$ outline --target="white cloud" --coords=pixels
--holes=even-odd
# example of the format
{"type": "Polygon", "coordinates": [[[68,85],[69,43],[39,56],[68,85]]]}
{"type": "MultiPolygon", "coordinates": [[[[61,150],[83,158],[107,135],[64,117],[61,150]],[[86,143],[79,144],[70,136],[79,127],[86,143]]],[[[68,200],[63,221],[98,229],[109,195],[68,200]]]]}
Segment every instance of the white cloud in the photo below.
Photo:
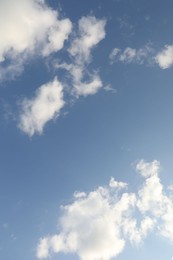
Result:
{"type": "Polygon", "coordinates": [[[85,96],[96,94],[98,91],[103,85],[103,84],[99,76],[97,75],[93,75],[90,80],[89,82],[76,82],[78,83],[74,86],[75,88],[74,90],[75,94],[85,96]]]}
{"type": "Polygon", "coordinates": [[[153,50],[150,45],[147,44],[147,45],[142,48],[138,49],[133,48],[129,47],[125,48],[124,52],[122,49],[114,48],[111,52],[109,56],[110,62],[112,65],[115,61],[119,61],[125,63],[133,63],[142,64],[145,62],[150,63],[151,61],[150,62],[151,57],[150,57],[153,50]]]}
{"type": "Polygon", "coordinates": [[[161,69],[165,69],[170,68],[173,64],[173,45],[165,45],[165,47],[157,53],[155,49],[150,45],[152,44],[148,44],[142,48],[137,49],[129,47],[125,48],[125,50],[122,50],[118,48],[114,48],[111,52],[109,56],[110,62],[111,65],[115,62],[120,61],[120,62],[129,64],[130,63],[142,64],[146,63],[150,65],[151,64],[158,64],[158,65],[161,69]]]}
{"type": "Polygon", "coordinates": [[[74,63],[70,71],[71,74],[73,79],[74,92],[79,96],[81,95],[85,96],[94,94],[102,87],[102,83],[100,78],[98,74],[94,75],[90,74],[88,82],[83,82],[83,78],[86,73],[86,64],[90,62],[91,58],[91,52],[94,47],[103,39],[105,38],[105,20],[96,19],[94,16],[89,16],[87,17],[82,17],[79,21],[79,25],[78,23],[79,29],[78,36],[74,39],[69,49],[69,54],[73,57],[74,61],[74,63]]]}
{"type": "Polygon", "coordinates": [[[173,62],[173,45],[166,45],[163,50],[162,50],[155,56],[155,60],[158,65],[159,65],[161,69],[166,69],[172,66],[173,62]]]}
{"type": "Polygon", "coordinates": [[[127,188],[128,184],[123,182],[118,182],[112,177],[110,180],[109,185],[110,187],[115,188],[124,189],[122,188],[127,188]]]}
{"type": "Polygon", "coordinates": [[[150,164],[143,161],[141,161],[137,166],[137,170],[139,170],[140,171],[142,176],[146,178],[145,182],[143,186],[139,191],[139,199],[137,202],[137,206],[142,213],[145,214],[149,214],[154,218],[158,220],[159,220],[159,229],[160,235],[161,235],[167,238],[171,241],[173,242],[173,204],[172,197],[167,195],[161,182],[158,174],[159,168],[159,163],[158,161],[154,161],[150,164]]]}
{"type": "Polygon", "coordinates": [[[97,19],[93,16],[86,16],[88,17],[83,17],[79,20],[78,25],[78,30],[68,50],[69,55],[70,54],[72,62],[71,64],[63,63],[60,64],[56,63],[54,67],[64,69],[70,73],[72,80],[72,94],[78,97],[81,96],[94,95],[103,85],[98,72],[89,72],[87,66],[91,62],[92,58],[91,52],[97,45],[101,40],[105,38],[106,33],[105,32],[105,25],[106,23],[104,19],[97,19]]]}
{"type": "Polygon", "coordinates": [[[143,160],[142,160],[137,164],[136,168],[137,172],[138,170],[142,176],[147,178],[148,177],[157,175],[158,171],[159,171],[160,163],[156,160],[155,160],[151,163],[146,162],[143,160]]]}
{"type": "MultiPolygon", "coordinates": [[[[97,19],[93,16],[86,17],[82,17],[79,21],[79,29],[71,43],[68,53],[71,57],[72,63],[70,64],[65,63],[60,64],[56,64],[56,68],[65,69],[70,75],[71,79],[70,81],[71,87],[62,89],[62,84],[56,80],[40,87],[36,93],[36,97],[30,100],[24,99],[22,106],[22,113],[21,111],[19,126],[22,131],[31,136],[36,133],[42,134],[45,124],[56,116],[64,104],[62,91],[69,91],[70,95],[74,97],[93,95],[103,86],[103,84],[97,72],[89,73],[86,67],[91,60],[91,51],[105,36],[105,20],[101,20],[97,19]]],[[[64,42],[71,30],[71,22],[67,19],[61,20],[57,20],[57,12],[51,10],[43,4],[32,1],[29,3],[25,0],[25,5],[35,9],[31,11],[41,16],[41,20],[35,24],[35,21],[31,21],[31,33],[30,38],[27,38],[26,51],[33,51],[40,45],[38,52],[41,51],[41,55],[46,56],[52,52],[61,49],[63,46],[64,42]],[[45,22],[42,24],[42,20],[45,22]],[[37,42],[37,38],[40,40],[37,42]]],[[[20,72],[23,68],[23,63],[22,56],[19,60],[18,66],[15,66],[12,60],[11,65],[4,69],[0,70],[4,77],[8,77],[9,73],[13,75],[20,72]]],[[[18,47],[18,42],[14,45],[18,47]]],[[[21,52],[25,50],[24,47],[21,52]]]]}
{"type": "Polygon", "coordinates": [[[21,130],[30,136],[31,136],[35,133],[37,133],[41,134],[46,123],[50,120],[56,117],[59,113],[61,109],[64,105],[65,103],[63,99],[63,87],[56,77],[53,81],[43,85],[38,89],[34,98],[30,99],[24,99],[22,103],[22,113],[21,111],[19,126],[21,130]]]}
{"type": "MultiPolygon", "coordinates": [[[[59,20],[57,11],[54,11],[46,5],[44,1],[38,0],[8,0],[4,1],[0,1],[0,32],[1,36],[0,47],[0,66],[4,67],[4,62],[8,61],[14,64],[14,60],[22,59],[24,60],[28,57],[35,55],[47,56],[54,52],[62,49],[65,40],[67,39],[72,27],[71,23],[69,19],[65,19],[59,20]]],[[[6,70],[10,70],[8,66],[6,70]]],[[[13,68],[13,72],[15,71],[13,68]]]]}
{"type": "Polygon", "coordinates": [[[40,239],[40,242],[38,246],[38,250],[36,251],[38,251],[37,256],[39,258],[45,258],[49,256],[49,251],[48,242],[48,238],[42,238],[44,239],[40,239]]]}
{"type": "Polygon", "coordinates": [[[79,31],[78,35],[73,41],[70,48],[69,47],[69,52],[74,58],[75,56],[76,63],[80,64],[89,61],[92,48],[96,46],[101,40],[105,38],[105,29],[104,31],[105,24],[105,20],[101,19],[102,20],[97,19],[93,16],[90,16],[86,17],[82,17],[79,21],[78,25],[79,27],[79,31]]]}
{"type": "Polygon", "coordinates": [[[78,192],[74,194],[74,202],[66,206],[62,207],[63,213],[59,223],[60,232],[58,234],[41,238],[37,248],[37,257],[41,259],[49,257],[54,253],[64,252],[65,253],[76,253],[81,260],[108,260],[119,255],[124,250],[127,240],[136,245],[142,242],[147,236],[149,232],[154,231],[173,242],[173,203],[170,197],[166,193],[158,175],[159,167],[159,162],[155,160],[149,164],[142,159],[137,165],[136,169],[145,180],[143,186],[135,193],[123,192],[122,188],[127,188],[127,184],[122,182],[118,182],[112,177],[108,186],[101,186],[87,194],[83,192],[78,192]]]}
{"type": "MultiPolygon", "coordinates": [[[[119,222],[122,214],[127,211],[131,206],[131,197],[122,199],[116,209],[116,202],[112,202],[109,199],[109,190],[101,187],[96,190],[90,193],[86,196],[82,198],[81,197],[77,199],[70,205],[63,207],[64,213],[61,221],[62,232],[58,236],[58,244],[61,244],[62,247],[56,246],[57,251],[56,252],[77,253],[82,260],[87,260],[108,259],[119,254],[123,250],[125,242],[124,240],[120,238],[120,233],[119,222]],[[121,212],[119,211],[119,215],[115,218],[117,209],[121,208],[121,212]]],[[[37,258],[43,258],[41,252],[45,252],[44,257],[48,257],[48,253],[55,252],[51,241],[52,237],[42,238],[39,244],[37,251],[37,258]],[[45,239],[48,239],[48,244],[45,244],[45,239]]]]}

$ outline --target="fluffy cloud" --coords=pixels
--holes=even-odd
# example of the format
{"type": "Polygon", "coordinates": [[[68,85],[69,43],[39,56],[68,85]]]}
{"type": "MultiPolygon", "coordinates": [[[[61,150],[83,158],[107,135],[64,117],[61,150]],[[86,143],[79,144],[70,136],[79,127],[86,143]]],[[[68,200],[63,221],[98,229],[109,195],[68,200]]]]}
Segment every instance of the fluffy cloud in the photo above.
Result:
{"type": "Polygon", "coordinates": [[[89,16],[87,17],[82,17],[79,21],[79,30],[78,35],[73,41],[69,50],[70,55],[73,57],[74,61],[74,65],[73,65],[71,70],[70,71],[73,78],[73,81],[74,91],[77,95],[81,95],[86,96],[91,94],[95,94],[98,90],[98,89],[102,87],[102,83],[100,78],[99,75],[95,74],[90,74],[89,79],[87,82],[83,82],[84,72],[86,70],[85,65],[86,64],[90,62],[91,58],[91,51],[105,36],[105,20],[101,20],[97,19],[93,16],[89,16]]]}
{"type": "Polygon", "coordinates": [[[79,21],[79,25],[78,23],[79,29],[79,34],[77,38],[75,38],[71,45],[69,49],[69,53],[73,56],[75,57],[76,63],[83,64],[83,62],[88,62],[92,48],[96,46],[105,36],[105,29],[104,31],[105,24],[105,20],[101,20],[97,19],[93,16],[90,16],[86,17],[82,17],[79,21]]]}
{"type": "Polygon", "coordinates": [[[106,22],[102,19],[97,19],[93,16],[86,16],[88,17],[83,17],[79,20],[78,25],[78,30],[68,50],[69,55],[70,54],[72,62],[71,64],[64,63],[58,64],[58,63],[54,66],[59,69],[60,68],[64,69],[70,73],[72,81],[72,94],[78,97],[81,96],[93,95],[103,86],[102,82],[97,72],[88,72],[87,65],[92,61],[91,52],[95,46],[96,47],[99,42],[104,39],[105,35],[105,26],[106,22]]]}
{"type": "MultiPolygon", "coordinates": [[[[93,95],[103,86],[103,84],[97,72],[88,73],[86,66],[91,60],[91,51],[105,36],[105,20],[98,20],[93,16],[86,17],[82,17],[79,21],[79,28],[68,50],[68,54],[70,55],[72,62],[71,64],[64,63],[56,64],[56,68],[66,70],[71,79],[68,83],[72,85],[71,87],[62,89],[64,84],[62,84],[56,80],[40,87],[37,92],[35,98],[31,99],[32,100],[26,99],[22,102],[22,113],[21,111],[19,126],[22,131],[31,136],[36,133],[41,134],[46,123],[55,117],[63,106],[64,104],[62,92],[69,90],[69,95],[75,97],[93,95]]],[[[43,3],[30,1],[30,5],[26,0],[24,2],[33,8],[36,8],[36,13],[39,11],[42,19],[34,27],[35,22],[31,23],[31,33],[30,38],[27,38],[26,45],[21,51],[22,53],[26,48],[26,51],[35,50],[38,43],[41,47],[39,50],[43,56],[48,56],[51,52],[56,51],[62,48],[64,41],[68,36],[71,29],[71,22],[67,19],[61,20],[57,20],[57,13],[45,7],[43,3]],[[42,25],[42,20],[45,22],[45,26],[42,25]],[[38,6],[40,6],[40,10],[37,10],[38,6]]],[[[21,73],[23,61],[21,57],[16,67],[13,61],[7,69],[2,68],[0,71],[4,77],[11,73],[11,76],[21,73]]]]}
{"type": "Polygon", "coordinates": [[[159,233],[173,242],[173,202],[171,196],[167,196],[158,174],[159,166],[159,162],[155,161],[150,164],[147,163],[143,161],[138,166],[138,170],[140,170],[140,173],[146,178],[145,182],[143,186],[139,191],[139,198],[137,202],[137,206],[142,214],[150,214],[152,217],[152,219],[159,220],[159,233]]]}
{"type": "MultiPolygon", "coordinates": [[[[68,19],[59,20],[57,11],[53,11],[52,9],[47,6],[43,0],[8,0],[4,1],[0,1],[0,32],[1,36],[0,47],[0,67],[6,66],[6,70],[10,70],[6,64],[7,60],[11,66],[11,61],[22,59],[24,60],[29,56],[37,54],[37,55],[46,56],[50,55],[51,53],[62,49],[65,40],[67,39],[72,27],[70,20],[68,19]]],[[[13,73],[15,70],[13,67],[13,73]]]]}
{"type": "Polygon", "coordinates": [[[155,58],[156,63],[160,66],[161,69],[166,69],[172,66],[173,62],[173,45],[166,45],[165,48],[158,53],[155,58]]]}
{"type": "Polygon", "coordinates": [[[105,187],[100,186],[95,190],[87,194],[83,192],[78,192],[74,194],[74,202],[66,206],[62,207],[63,213],[59,221],[60,233],[52,236],[41,238],[37,248],[37,258],[46,258],[52,254],[61,252],[68,253],[74,253],[78,254],[79,258],[83,260],[107,260],[115,257],[123,251],[127,241],[137,245],[153,230],[173,242],[173,203],[170,196],[167,196],[158,174],[159,170],[159,161],[154,161],[149,163],[142,160],[137,164],[136,169],[145,181],[141,188],[135,193],[123,192],[123,189],[128,187],[126,183],[116,181],[114,178],[111,178],[109,186],[105,187]]]}
{"type": "Polygon", "coordinates": [[[59,113],[61,109],[64,105],[65,103],[63,99],[63,87],[61,83],[55,78],[53,81],[43,85],[38,89],[34,98],[30,99],[24,99],[22,103],[22,113],[21,111],[19,126],[21,130],[30,136],[31,136],[35,133],[37,133],[41,134],[46,123],[50,120],[58,116],[59,113]]]}

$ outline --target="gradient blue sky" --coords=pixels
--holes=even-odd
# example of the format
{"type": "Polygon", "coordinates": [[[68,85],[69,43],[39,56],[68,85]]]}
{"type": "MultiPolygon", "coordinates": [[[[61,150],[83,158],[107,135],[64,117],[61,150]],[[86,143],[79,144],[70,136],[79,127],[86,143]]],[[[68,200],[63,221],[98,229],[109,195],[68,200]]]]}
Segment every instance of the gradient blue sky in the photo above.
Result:
{"type": "MultiPolygon", "coordinates": [[[[173,76],[172,72],[173,58],[173,34],[172,30],[173,18],[173,1],[169,0],[106,0],[72,0],[26,0],[6,1],[0,0],[0,35],[3,42],[0,46],[0,145],[1,149],[0,164],[1,181],[0,186],[0,258],[11,260],[33,260],[38,258],[96,260],[122,259],[145,260],[171,260],[173,255],[173,181],[172,177],[173,167],[172,157],[173,153],[173,122],[172,118],[173,104],[173,76]],[[88,212],[83,206],[94,191],[102,202],[107,202],[111,211],[115,210],[115,220],[119,213],[114,208],[121,200],[124,193],[128,196],[134,195],[136,199],[134,203],[116,225],[120,237],[124,242],[124,248],[111,256],[111,251],[104,242],[109,240],[101,224],[96,231],[97,220],[109,219],[105,208],[97,212],[92,203],[87,206],[88,212]],[[74,204],[80,211],[78,222],[90,229],[92,236],[82,232],[76,223],[73,227],[70,209],[74,204]],[[59,247],[58,252],[52,246],[51,237],[56,234],[64,245],[59,247]],[[151,230],[143,231],[141,224],[146,217],[153,221],[151,230]],[[126,217],[129,222],[135,219],[137,224],[133,239],[129,235],[134,229],[123,222],[126,217]],[[68,234],[73,231],[78,236],[77,245],[72,245],[68,241],[68,234]],[[83,42],[88,32],[92,44],[87,47],[83,42]],[[85,192],[84,196],[78,198],[73,196],[76,191],[85,192]],[[82,68],[82,76],[76,76],[74,70],[82,68]],[[105,196],[97,189],[100,187],[110,194],[105,196]],[[45,100],[41,95],[46,87],[48,92],[45,100]],[[69,227],[57,223],[66,219],[69,227]],[[109,186],[110,177],[114,178],[114,187],[109,186]],[[46,115],[50,105],[53,110],[52,115],[46,115]],[[129,187],[121,190],[121,183],[127,183],[129,187]],[[153,194],[149,188],[147,183],[153,183],[153,194]],[[158,186],[163,188],[158,192],[154,190],[158,186]],[[62,210],[61,205],[70,205],[62,210]],[[36,103],[41,109],[33,108],[36,103]],[[42,251],[48,249],[49,255],[42,251]],[[40,112],[43,119],[43,124],[40,119],[40,112]],[[63,44],[58,48],[59,41],[63,44]],[[43,16],[47,11],[49,16],[43,16]],[[153,178],[158,178],[155,184],[153,178]],[[56,35],[57,30],[62,34],[56,35]],[[83,27],[79,29],[81,21],[83,27]],[[43,238],[46,242],[43,246],[43,238]],[[135,238],[138,234],[140,239],[135,238]]],[[[109,221],[104,224],[104,229],[109,230],[109,221]]],[[[115,235],[115,249],[120,247],[115,235]]],[[[114,227],[114,218],[109,220],[114,227]]]]}

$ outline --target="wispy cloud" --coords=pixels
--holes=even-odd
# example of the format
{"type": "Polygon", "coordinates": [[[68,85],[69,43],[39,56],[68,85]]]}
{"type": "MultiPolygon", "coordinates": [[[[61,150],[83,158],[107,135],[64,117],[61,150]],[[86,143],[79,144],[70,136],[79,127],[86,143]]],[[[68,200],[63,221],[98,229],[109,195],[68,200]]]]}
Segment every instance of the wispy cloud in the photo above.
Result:
{"type": "Polygon", "coordinates": [[[51,256],[51,254],[60,252],[69,253],[75,253],[83,260],[92,260],[109,259],[115,257],[123,251],[127,241],[137,245],[143,241],[147,236],[149,232],[154,231],[173,242],[173,203],[163,186],[159,177],[159,173],[160,165],[158,161],[154,161],[150,163],[141,160],[136,167],[137,172],[144,178],[144,184],[134,193],[130,193],[126,190],[128,187],[126,183],[116,181],[112,177],[108,186],[101,186],[87,194],[81,191],[78,196],[74,193],[74,202],[66,206],[62,206],[63,214],[59,222],[60,233],[54,235],[41,238],[37,248],[37,257],[41,259],[51,256]],[[141,214],[140,221],[137,217],[136,213],[141,214]]]}
{"type": "Polygon", "coordinates": [[[110,62],[112,64],[115,62],[119,61],[123,63],[128,63],[126,64],[134,63],[141,64],[146,63],[150,64],[152,60],[151,55],[153,52],[153,48],[149,45],[147,45],[142,48],[137,49],[129,47],[125,48],[125,50],[122,50],[118,48],[114,48],[111,52],[109,56],[110,62]]]}
{"type": "Polygon", "coordinates": [[[170,68],[173,64],[173,45],[165,45],[161,50],[157,51],[155,47],[148,44],[142,48],[137,49],[135,48],[128,47],[123,50],[119,48],[115,48],[111,51],[109,56],[110,64],[112,64],[116,62],[121,62],[127,64],[133,63],[136,64],[158,65],[161,69],[166,69],[170,68]]]}
{"type": "Polygon", "coordinates": [[[30,99],[24,99],[21,106],[21,112],[19,120],[19,128],[24,132],[30,136],[31,136],[36,133],[37,133],[41,134],[46,123],[51,120],[58,116],[61,109],[64,105],[65,103],[63,99],[63,87],[61,83],[59,82],[57,78],[56,78],[51,82],[45,84],[38,88],[34,97],[30,99]]]}

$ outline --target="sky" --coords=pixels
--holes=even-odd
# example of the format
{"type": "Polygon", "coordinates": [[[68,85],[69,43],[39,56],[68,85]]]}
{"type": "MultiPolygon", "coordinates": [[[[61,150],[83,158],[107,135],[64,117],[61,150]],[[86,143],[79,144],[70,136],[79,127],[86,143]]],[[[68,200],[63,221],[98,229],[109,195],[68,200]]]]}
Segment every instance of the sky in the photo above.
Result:
{"type": "Polygon", "coordinates": [[[1,149],[0,164],[0,203],[1,207],[0,222],[0,258],[11,260],[37,260],[41,259],[64,260],[122,260],[126,259],[141,260],[173,260],[173,165],[172,161],[173,147],[173,123],[172,119],[173,103],[172,73],[173,65],[173,43],[172,30],[173,18],[172,14],[173,4],[172,0],[90,0],[86,1],[82,0],[0,0],[0,145],[1,149]]]}

